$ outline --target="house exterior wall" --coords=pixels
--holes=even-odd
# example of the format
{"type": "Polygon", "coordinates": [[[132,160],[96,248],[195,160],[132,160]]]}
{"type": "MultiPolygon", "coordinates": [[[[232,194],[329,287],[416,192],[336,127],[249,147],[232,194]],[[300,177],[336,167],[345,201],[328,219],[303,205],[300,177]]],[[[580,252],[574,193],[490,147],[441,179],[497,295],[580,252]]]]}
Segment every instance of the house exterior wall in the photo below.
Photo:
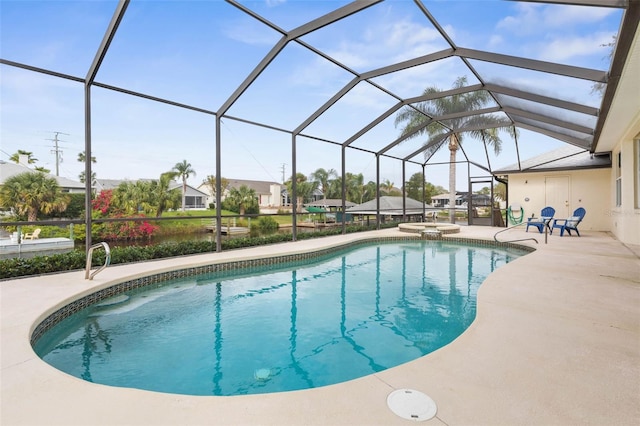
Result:
{"type": "MultiPolygon", "coordinates": [[[[256,191],[256,194],[260,208],[273,207],[281,207],[282,202],[280,194],[282,185],[276,184],[269,185],[270,193],[260,192],[256,191]]],[[[210,203],[215,203],[215,198],[212,194],[211,189],[207,184],[201,184],[197,189],[206,194],[206,198],[205,203],[207,207],[210,203]]],[[[223,192],[221,199],[223,202],[229,194],[229,188],[223,192]]],[[[249,185],[247,186],[251,189],[255,189],[249,185]]]]}
{"type": "Polygon", "coordinates": [[[268,202],[267,206],[272,207],[278,207],[282,206],[281,187],[281,185],[277,184],[271,184],[270,187],[269,204],[268,202]]]}
{"type": "MultiPolygon", "coordinates": [[[[539,216],[541,209],[547,206],[546,193],[546,178],[567,176],[569,185],[569,198],[567,207],[569,214],[579,207],[583,207],[587,210],[585,217],[579,227],[580,230],[611,231],[611,210],[607,200],[611,199],[611,187],[610,183],[611,169],[591,169],[589,170],[581,170],[514,174],[509,176],[508,197],[510,205],[519,204],[524,210],[525,219],[533,215],[539,216]]],[[[556,214],[556,218],[563,218],[561,215],[556,214]]],[[[552,206],[558,210],[558,206],[552,206]]]]}
{"type": "Polygon", "coordinates": [[[621,241],[627,244],[640,245],[640,170],[640,114],[637,115],[635,125],[631,127],[624,137],[616,146],[613,151],[613,166],[610,177],[611,196],[609,198],[610,210],[611,232],[621,241]],[[621,165],[621,204],[616,206],[616,170],[618,159],[620,153],[621,165]]]}

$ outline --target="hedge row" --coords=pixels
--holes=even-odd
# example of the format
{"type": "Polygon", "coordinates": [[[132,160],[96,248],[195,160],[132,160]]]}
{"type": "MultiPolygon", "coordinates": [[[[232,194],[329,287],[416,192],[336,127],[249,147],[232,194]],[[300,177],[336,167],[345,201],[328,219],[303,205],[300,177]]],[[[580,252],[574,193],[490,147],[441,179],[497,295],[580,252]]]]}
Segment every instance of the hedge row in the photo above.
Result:
{"type": "MultiPolygon", "coordinates": [[[[39,256],[27,259],[17,258],[0,260],[0,280],[14,278],[60,272],[84,269],[86,264],[86,255],[84,251],[75,250],[67,253],[39,256]]],[[[188,241],[175,243],[166,243],[141,247],[132,246],[128,247],[112,247],[111,252],[111,264],[119,264],[211,252],[215,251],[216,247],[215,242],[203,241],[188,241]]],[[[227,250],[292,241],[292,234],[273,234],[268,236],[235,238],[222,241],[222,250],[227,250]]],[[[341,234],[341,228],[334,228],[321,231],[298,233],[296,238],[300,240],[341,234]]],[[[92,260],[93,267],[104,264],[105,258],[105,251],[95,251],[92,260]]],[[[347,233],[374,229],[374,227],[347,226],[347,233]]],[[[386,228],[397,224],[384,224],[386,228]]]]}

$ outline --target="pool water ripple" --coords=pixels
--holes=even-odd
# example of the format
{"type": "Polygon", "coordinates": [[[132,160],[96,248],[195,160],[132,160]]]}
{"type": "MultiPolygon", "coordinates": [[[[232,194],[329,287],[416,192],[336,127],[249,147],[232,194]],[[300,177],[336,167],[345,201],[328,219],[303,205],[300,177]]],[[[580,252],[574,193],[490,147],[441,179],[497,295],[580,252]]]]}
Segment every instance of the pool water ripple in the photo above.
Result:
{"type": "Polygon", "coordinates": [[[490,272],[525,253],[493,247],[483,247],[433,241],[416,241],[363,246],[337,252],[335,257],[290,268],[230,276],[208,274],[179,279],[128,292],[126,298],[91,306],[62,321],[42,336],[34,345],[36,351],[46,362],[67,373],[91,382],[163,392],[197,395],[235,395],[286,391],[324,386],[368,375],[415,359],[448,344],[461,334],[475,318],[477,289],[490,272]]]}

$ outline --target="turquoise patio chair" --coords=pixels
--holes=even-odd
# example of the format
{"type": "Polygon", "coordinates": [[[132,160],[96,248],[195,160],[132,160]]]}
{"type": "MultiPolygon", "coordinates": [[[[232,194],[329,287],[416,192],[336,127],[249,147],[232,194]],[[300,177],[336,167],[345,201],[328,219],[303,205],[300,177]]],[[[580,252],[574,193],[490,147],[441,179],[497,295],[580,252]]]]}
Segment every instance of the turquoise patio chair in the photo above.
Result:
{"type": "Polygon", "coordinates": [[[549,229],[549,225],[555,214],[555,208],[548,206],[542,209],[540,217],[536,217],[528,218],[526,229],[527,233],[530,226],[536,227],[538,229],[539,233],[543,233],[545,225],[549,229]]]}
{"type": "Polygon", "coordinates": [[[554,219],[553,224],[551,228],[551,234],[555,228],[560,229],[560,236],[563,236],[565,229],[570,236],[572,230],[575,231],[578,236],[580,236],[579,232],[577,228],[579,224],[583,219],[587,211],[584,208],[580,207],[573,212],[573,216],[567,219],[554,219]]]}

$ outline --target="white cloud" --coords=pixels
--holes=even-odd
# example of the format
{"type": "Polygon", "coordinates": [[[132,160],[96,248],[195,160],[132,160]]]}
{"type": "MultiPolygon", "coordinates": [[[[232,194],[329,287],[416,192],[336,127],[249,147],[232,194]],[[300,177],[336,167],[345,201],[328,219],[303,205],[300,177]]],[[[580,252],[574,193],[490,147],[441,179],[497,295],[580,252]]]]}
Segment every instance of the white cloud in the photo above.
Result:
{"type": "Polygon", "coordinates": [[[565,5],[560,5],[554,8],[550,7],[545,8],[543,12],[544,23],[549,26],[556,28],[581,25],[586,24],[590,24],[601,21],[616,11],[612,8],[606,8],[588,7],[565,5]]]}
{"type": "Polygon", "coordinates": [[[547,61],[560,62],[565,62],[570,59],[583,56],[590,56],[600,52],[602,57],[606,57],[607,53],[606,48],[601,46],[608,43],[612,40],[612,33],[596,33],[587,35],[582,37],[558,38],[542,46],[541,51],[539,55],[539,59],[547,61]]]}
{"type": "Polygon", "coordinates": [[[355,41],[343,40],[338,43],[338,48],[331,49],[330,54],[350,67],[362,69],[370,69],[389,64],[392,57],[392,62],[398,62],[422,55],[428,54],[443,48],[441,37],[436,30],[405,19],[393,22],[383,21],[372,22],[362,33],[360,39],[355,41]]]}
{"type": "Polygon", "coordinates": [[[265,0],[266,5],[269,7],[275,7],[280,5],[286,3],[286,0],[265,0]]]}
{"type": "Polygon", "coordinates": [[[497,29],[504,30],[520,35],[533,34],[539,34],[543,31],[551,29],[561,29],[565,30],[569,27],[572,27],[599,22],[617,11],[612,8],[603,8],[580,6],[558,5],[541,5],[525,3],[525,4],[515,4],[516,13],[500,20],[496,26],[497,29]]]}
{"type": "Polygon", "coordinates": [[[493,34],[489,40],[489,46],[494,49],[504,44],[504,39],[502,36],[493,34]]]}
{"type": "Polygon", "coordinates": [[[227,22],[225,26],[222,29],[222,33],[227,37],[233,40],[241,42],[250,45],[266,45],[273,46],[279,38],[278,33],[263,25],[256,25],[255,22],[244,20],[234,20],[231,22],[227,22]]]}

